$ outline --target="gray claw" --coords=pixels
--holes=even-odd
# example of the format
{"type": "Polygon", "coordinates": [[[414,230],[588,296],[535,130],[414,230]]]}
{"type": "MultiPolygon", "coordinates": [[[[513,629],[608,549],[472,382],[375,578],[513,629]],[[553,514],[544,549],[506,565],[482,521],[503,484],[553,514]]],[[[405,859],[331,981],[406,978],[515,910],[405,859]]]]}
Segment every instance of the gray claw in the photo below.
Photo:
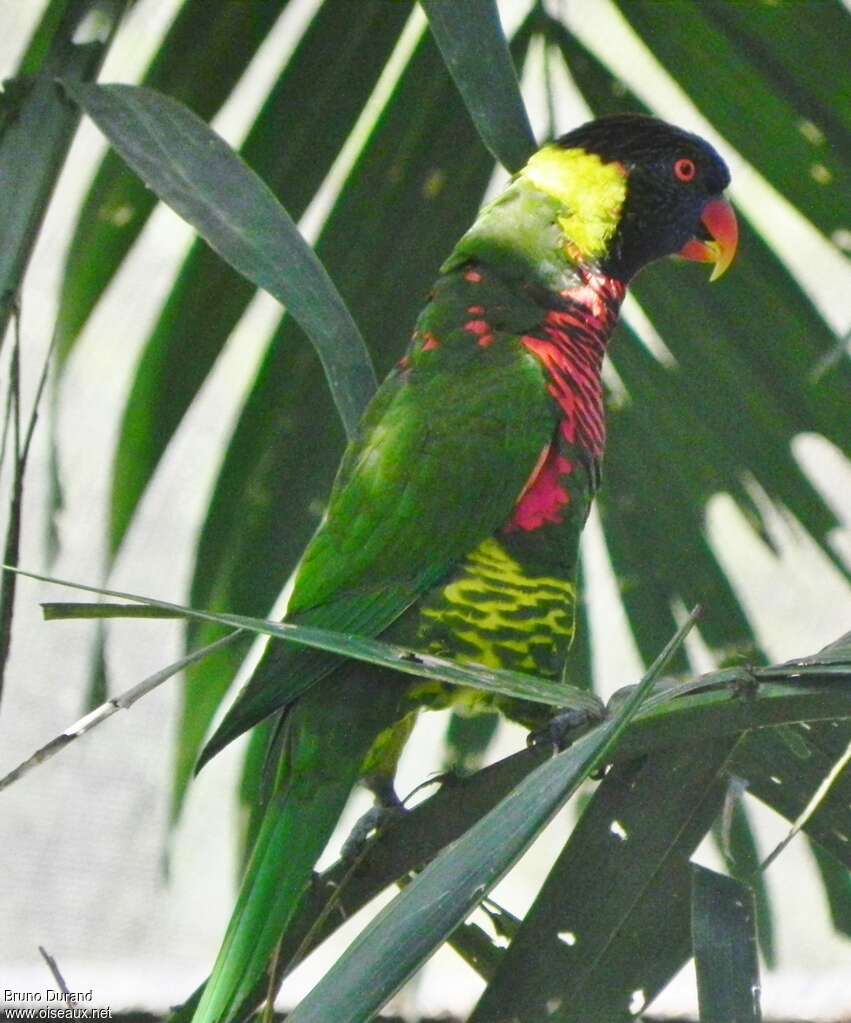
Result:
{"type": "Polygon", "coordinates": [[[557,712],[553,716],[545,726],[528,734],[527,739],[527,746],[532,747],[544,746],[553,748],[557,751],[561,751],[569,747],[582,731],[596,719],[587,709],[568,708],[557,712]]]}
{"type": "Polygon", "coordinates": [[[361,856],[373,833],[380,831],[388,822],[405,812],[403,806],[398,801],[392,804],[378,802],[358,819],[344,843],[341,852],[341,859],[347,862],[353,862],[361,856]]]}

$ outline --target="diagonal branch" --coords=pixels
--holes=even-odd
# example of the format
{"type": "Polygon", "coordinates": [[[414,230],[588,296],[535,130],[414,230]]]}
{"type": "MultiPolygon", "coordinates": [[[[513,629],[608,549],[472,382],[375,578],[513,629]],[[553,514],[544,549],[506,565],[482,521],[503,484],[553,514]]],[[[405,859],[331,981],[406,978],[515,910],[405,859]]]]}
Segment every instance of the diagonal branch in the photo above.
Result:
{"type": "Polygon", "coordinates": [[[129,709],[133,704],[185,668],[235,641],[243,633],[237,630],[213,643],[194,651],[136,684],[118,696],[105,702],[81,718],[0,779],[0,791],[10,786],[40,764],[50,759],[57,753],[119,711],[129,709]]]}

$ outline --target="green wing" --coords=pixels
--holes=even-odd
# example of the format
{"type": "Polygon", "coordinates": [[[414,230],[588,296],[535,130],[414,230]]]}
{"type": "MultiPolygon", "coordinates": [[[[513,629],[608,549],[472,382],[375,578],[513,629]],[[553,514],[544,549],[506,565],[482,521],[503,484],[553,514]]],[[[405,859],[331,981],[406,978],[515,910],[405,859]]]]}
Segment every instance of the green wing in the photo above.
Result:
{"type": "MultiPolygon", "coordinates": [[[[286,620],[373,637],[381,633],[420,596],[447,574],[452,565],[505,523],[555,429],[556,415],[539,362],[522,347],[517,335],[501,335],[485,350],[467,336],[464,344],[449,344],[419,357],[412,368],[394,370],[377,393],[343,459],[325,518],[301,560],[286,620]]],[[[244,731],[292,701],[341,662],[338,656],[278,642],[269,644],[257,668],[201,755],[198,767],[244,731]]]]}

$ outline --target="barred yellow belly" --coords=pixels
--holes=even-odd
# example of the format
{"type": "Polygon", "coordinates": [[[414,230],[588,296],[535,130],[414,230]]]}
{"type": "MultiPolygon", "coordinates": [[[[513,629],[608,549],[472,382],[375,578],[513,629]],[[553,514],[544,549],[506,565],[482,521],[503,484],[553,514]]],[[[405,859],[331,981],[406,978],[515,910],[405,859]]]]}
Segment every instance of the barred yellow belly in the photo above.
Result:
{"type": "Polygon", "coordinates": [[[526,572],[497,539],[490,537],[467,557],[448,583],[421,606],[419,632],[417,645],[430,653],[492,668],[501,668],[557,676],[573,634],[576,589],[573,583],[550,576],[533,576],[526,572]]]}

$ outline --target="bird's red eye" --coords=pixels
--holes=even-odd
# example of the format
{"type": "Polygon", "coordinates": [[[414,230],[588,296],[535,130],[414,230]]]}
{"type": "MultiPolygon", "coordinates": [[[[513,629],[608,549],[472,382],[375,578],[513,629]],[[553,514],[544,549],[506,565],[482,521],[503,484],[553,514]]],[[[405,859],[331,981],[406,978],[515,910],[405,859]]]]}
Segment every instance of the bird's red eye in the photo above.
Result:
{"type": "Polygon", "coordinates": [[[681,158],[676,161],[674,165],[674,173],[677,179],[683,182],[690,182],[696,177],[696,166],[693,160],[686,158],[681,158]]]}

